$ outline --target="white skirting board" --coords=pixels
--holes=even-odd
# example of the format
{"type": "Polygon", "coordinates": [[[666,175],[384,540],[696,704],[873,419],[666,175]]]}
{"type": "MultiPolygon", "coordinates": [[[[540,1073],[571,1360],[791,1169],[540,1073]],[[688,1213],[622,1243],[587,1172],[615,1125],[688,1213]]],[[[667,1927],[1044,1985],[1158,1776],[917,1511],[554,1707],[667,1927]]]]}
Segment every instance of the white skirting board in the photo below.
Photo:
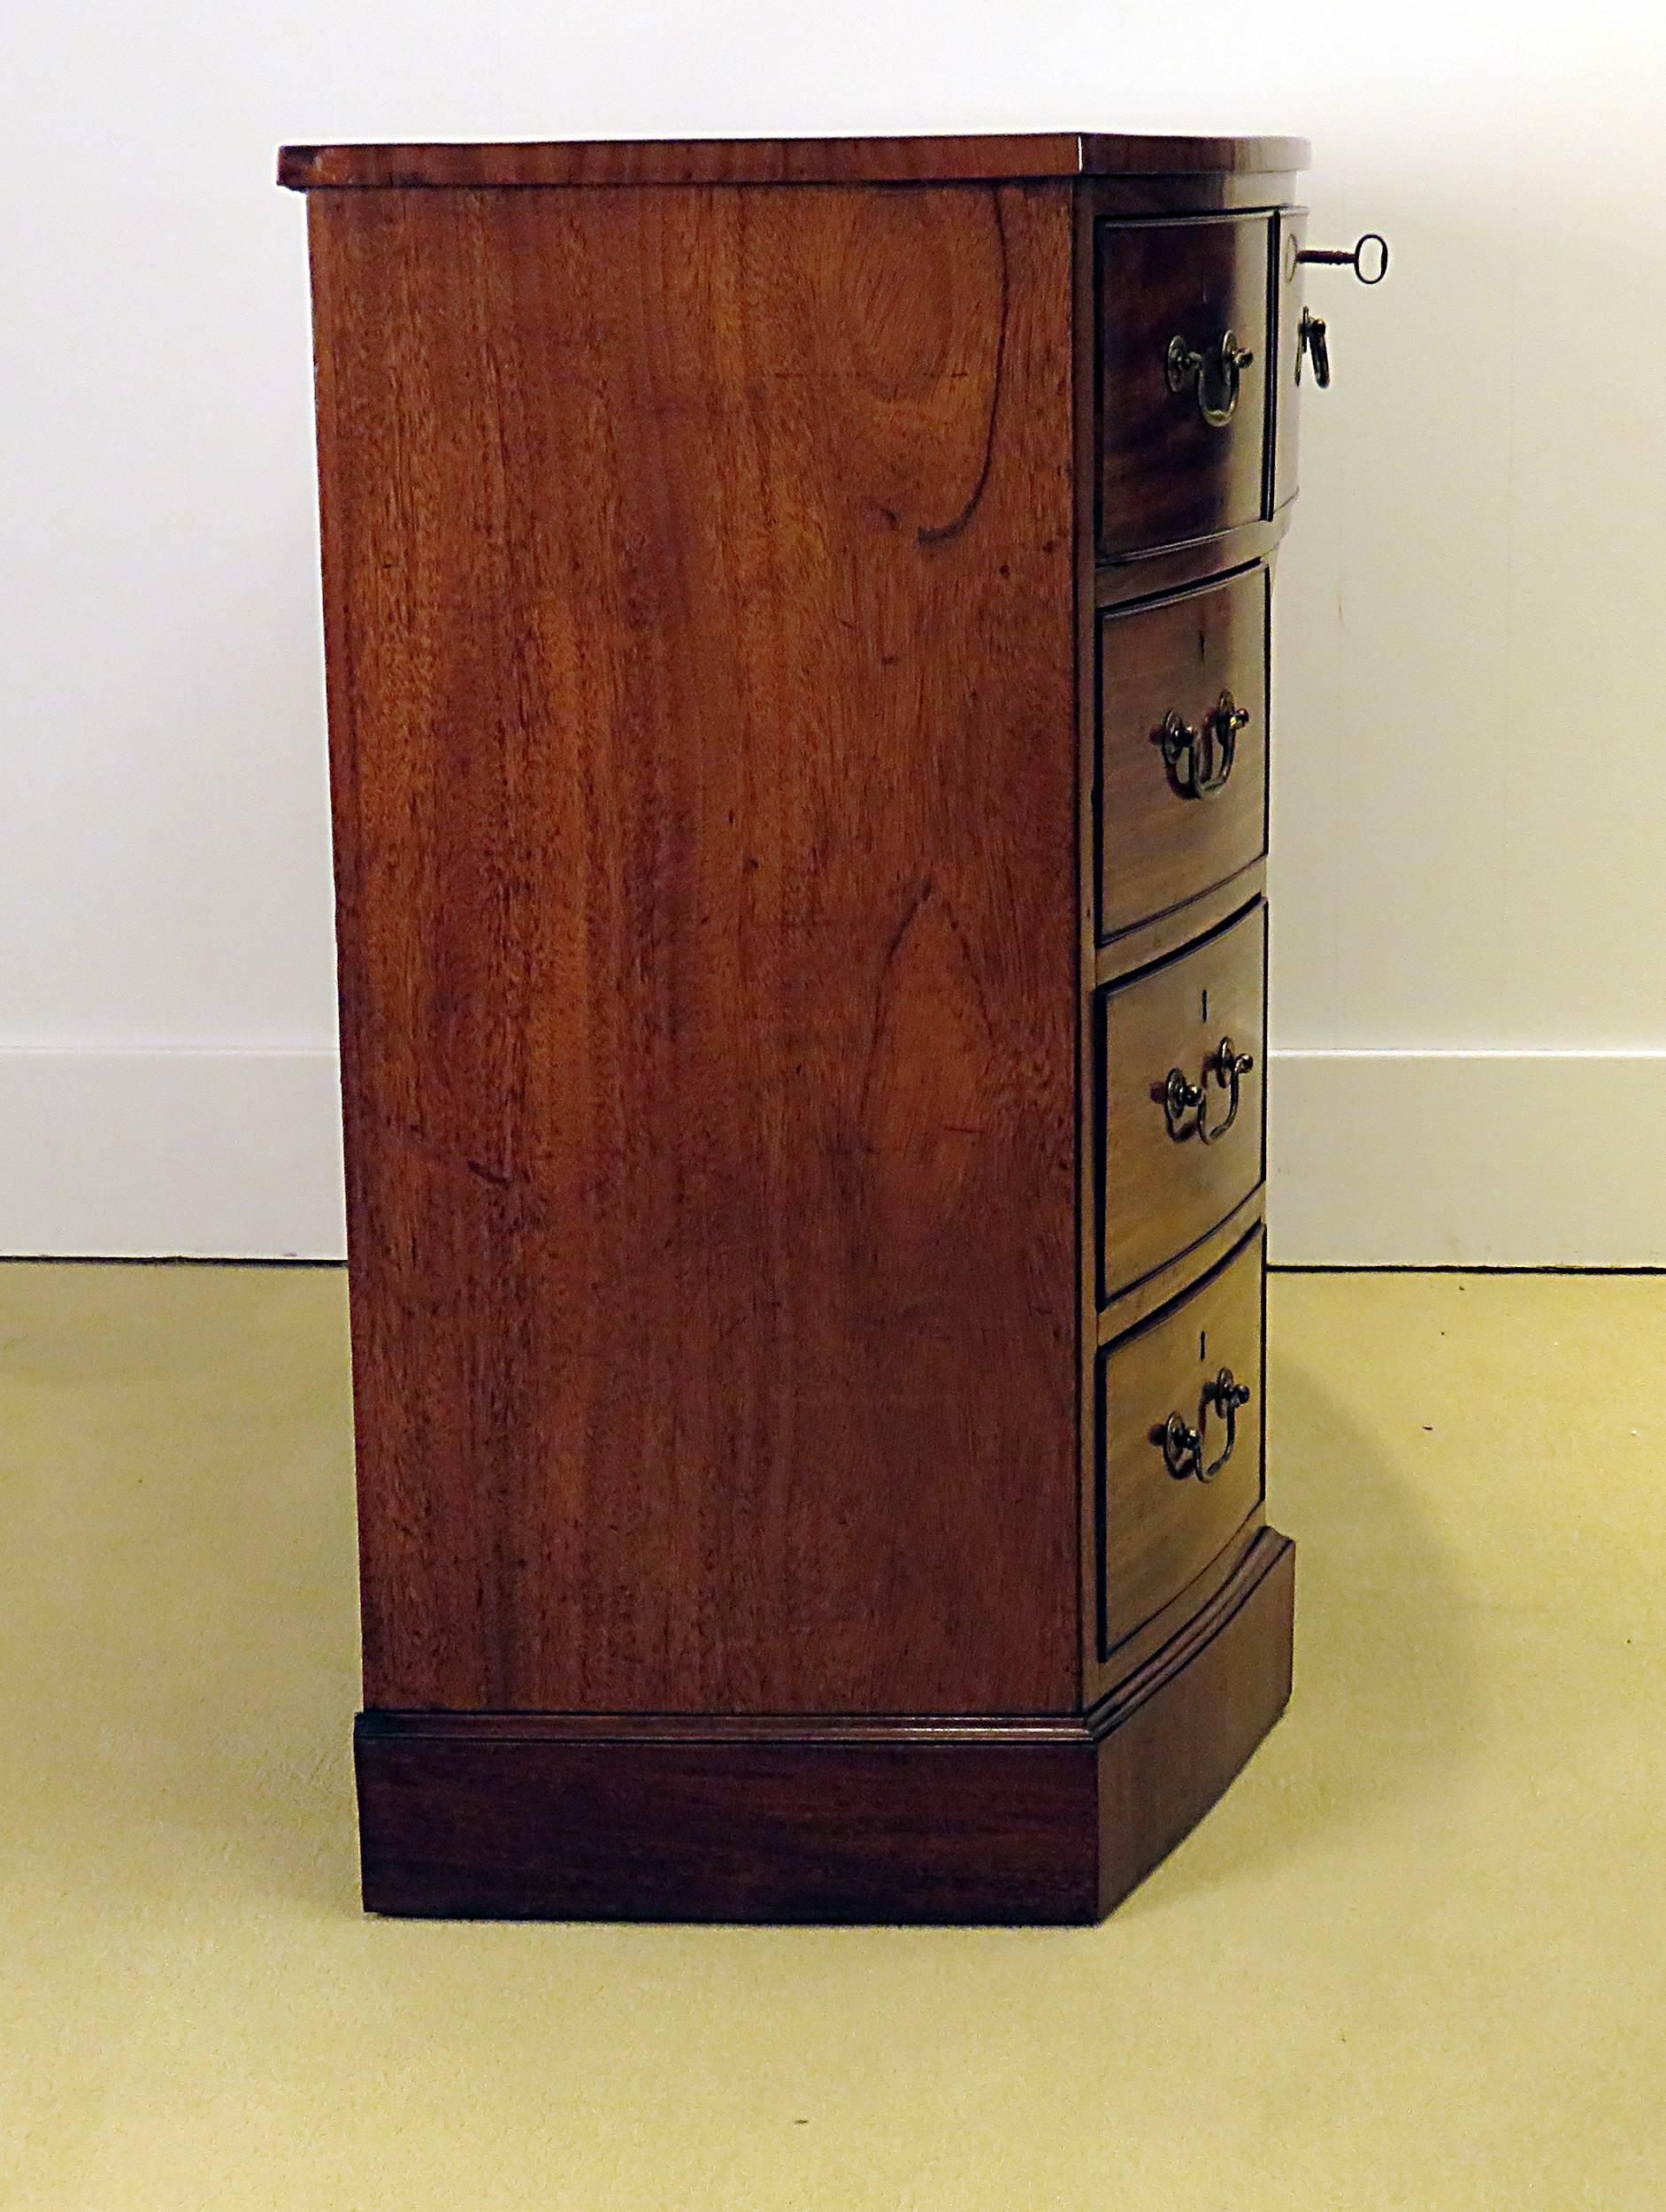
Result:
{"type": "Polygon", "coordinates": [[[1639,1051],[1274,1051],[1271,1066],[1269,1252],[1273,1265],[1647,1268],[1666,1266],[1666,1050],[1639,1051]]]}
{"type": "Polygon", "coordinates": [[[0,1048],[0,1252],[9,1256],[340,1259],[345,1253],[338,1067],[333,1049],[56,1049],[0,1048]]]}
{"type": "MultiPolygon", "coordinates": [[[[1269,1252],[1275,1265],[1666,1267],[1666,1053],[1292,1051],[1272,1054],[1269,1252]]],[[[14,1256],[341,1259],[344,1252],[337,1066],[329,1049],[0,1049],[0,1253],[14,1256]]]]}

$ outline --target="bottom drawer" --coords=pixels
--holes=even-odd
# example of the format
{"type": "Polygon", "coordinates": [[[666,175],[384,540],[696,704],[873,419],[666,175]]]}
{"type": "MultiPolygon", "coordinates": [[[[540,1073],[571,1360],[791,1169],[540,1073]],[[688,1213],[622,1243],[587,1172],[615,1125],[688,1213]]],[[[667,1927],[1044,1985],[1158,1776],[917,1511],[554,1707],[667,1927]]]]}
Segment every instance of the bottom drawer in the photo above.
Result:
{"type": "Polygon", "coordinates": [[[1186,1295],[1100,1353],[1097,1412],[1099,1643],[1102,1658],[1172,1599],[1217,1555],[1262,1501],[1263,1233],[1260,1227],[1186,1295]]]}

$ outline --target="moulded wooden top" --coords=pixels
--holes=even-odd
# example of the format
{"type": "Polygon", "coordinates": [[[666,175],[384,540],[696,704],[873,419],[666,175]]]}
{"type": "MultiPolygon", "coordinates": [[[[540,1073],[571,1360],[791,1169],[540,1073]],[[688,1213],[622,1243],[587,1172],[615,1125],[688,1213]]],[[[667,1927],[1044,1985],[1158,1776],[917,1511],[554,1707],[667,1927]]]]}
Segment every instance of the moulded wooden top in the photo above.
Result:
{"type": "Polygon", "coordinates": [[[279,159],[279,183],[296,189],[592,185],[948,181],[1291,172],[1307,167],[1311,151],[1306,140],[1280,136],[1225,137],[1070,133],[1000,135],[526,142],[501,144],[383,144],[284,147],[279,159]]]}

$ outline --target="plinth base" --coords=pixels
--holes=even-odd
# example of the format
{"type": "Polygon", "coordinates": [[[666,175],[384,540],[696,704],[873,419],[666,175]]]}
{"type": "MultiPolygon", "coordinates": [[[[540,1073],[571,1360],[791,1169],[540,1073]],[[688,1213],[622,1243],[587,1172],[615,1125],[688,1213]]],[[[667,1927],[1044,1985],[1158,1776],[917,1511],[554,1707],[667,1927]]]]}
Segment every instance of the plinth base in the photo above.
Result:
{"type": "Polygon", "coordinates": [[[1207,1607],[1109,1698],[1085,1715],[1060,1717],[742,1717],[364,1712],[355,1730],[365,1903],[373,1912],[413,1916],[818,1923],[1090,1923],[1106,1915],[1208,1810],[1285,1708],[1291,1678],[1294,1547],[1268,1530],[1207,1607]]]}

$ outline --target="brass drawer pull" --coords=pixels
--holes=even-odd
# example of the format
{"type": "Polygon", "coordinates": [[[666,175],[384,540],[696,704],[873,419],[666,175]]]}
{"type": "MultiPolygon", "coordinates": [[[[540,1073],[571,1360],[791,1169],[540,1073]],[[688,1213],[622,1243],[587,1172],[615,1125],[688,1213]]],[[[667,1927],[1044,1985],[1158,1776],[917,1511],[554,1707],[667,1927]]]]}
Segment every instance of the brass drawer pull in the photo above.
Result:
{"type": "Polygon", "coordinates": [[[1194,1478],[1204,1485],[1214,1480],[1230,1461],[1236,1445],[1236,1412],[1252,1399],[1249,1386],[1238,1383],[1230,1367],[1223,1367],[1212,1383],[1205,1384],[1201,1399],[1199,1426],[1194,1429],[1186,1423],[1178,1412],[1171,1412],[1164,1423],[1151,1432],[1151,1440],[1162,1449],[1169,1473],[1178,1481],[1194,1478]],[[1205,1462],[1205,1439],[1211,1409],[1225,1422],[1225,1445],[1213,1463],[1205,1462]]]}
{"type": "Polygon", "coordinates": [[[1322,388],[1328,388],[1331,382],[1331,368],[1326,323],[1323,318],[1315,316],[1304,306],[1298,327],[1294,381],[1301,383],[1303,359],[1311,356],[1316,383],[1322,388]]]}
{"type": "Polygon", "coordinates": [[[1237,705],[1231,690],[1223,690],[1217,707],[1204,718],[1201,732],[1186,722],[1177,710],[1171,710],[1159,727],[1152,732],[1152,741],[1160,746],[1170,786],[1182,799],[1200,799],[1213,795],[1225,786],[1233,767],[1238,733],[1250,722],[1249,709],[1237,705]]]}
{"type": "Polygon", "coordinates": [[[1232,1128],[1240,1105],[1240,1081],[1255,1069],[1253,1055],[1237,1052],[1231,1036],[1223,1036],[1215,1050],[1203,1063],[1198,1084],[1191,1084],[1178,1067],[1171,1068],[1161,1090],[1156,1094],[1163,1104],[1170,1137],[1178,1143],[1194,1135],[1206,1146],[1218,1141],[1232,1128]],[[1209,1095],[1211,1079],[1217,1087],[1230,1090],[1230,1103],[1225,1119],[1212,1125],[1209,1122],[1209,1095]]]}
{"type": "Polygon", "coordinates": [[[1165,369],[1170,389],[1178,394],[1192,388],[1201,419],[1210,427],[1223,427],[1232,421],[1240,395],[1242,371],[1254,364],[1254,351],[1238,347],[1234,332],[1228,328],[1217,342],[1213,359],[1188,346],[1181,335],[1171,336],[1165,352],[1165,369]]]}

